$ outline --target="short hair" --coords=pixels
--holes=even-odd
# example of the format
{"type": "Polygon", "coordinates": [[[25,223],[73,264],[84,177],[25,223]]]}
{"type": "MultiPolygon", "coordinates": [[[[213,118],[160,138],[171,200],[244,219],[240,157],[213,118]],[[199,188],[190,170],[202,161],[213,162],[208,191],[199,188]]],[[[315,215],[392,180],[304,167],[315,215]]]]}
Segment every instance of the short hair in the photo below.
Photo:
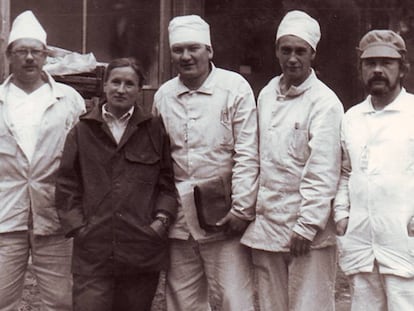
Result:
{"type": "Polygon", "coordinates": [[[11,43],[7,46],[6,53],[7,56],[10,56],[14,45],[14,42],[11,43]]]}
{"type": "Polygon", "coordinates": [[[138,82],[140,89],[143,86],[145,78],[143,72],[142,66],[138,60],[136,58],[132,57],[127,57],[123,58],[120,58],[114,59],[110,62],[106,68],[104,78],[105,83],[108,79],[112,70],[116,68],[127,67],[131,67],[137,75],[139,80],[138,82]]]}
{"type": "Polygon", "coordinates": [[[407,57],[406,53],[404,53],[401,58],[400,61],[400,67],[404,74],[405,76],[410,70],[410,63],[407,57]]]}

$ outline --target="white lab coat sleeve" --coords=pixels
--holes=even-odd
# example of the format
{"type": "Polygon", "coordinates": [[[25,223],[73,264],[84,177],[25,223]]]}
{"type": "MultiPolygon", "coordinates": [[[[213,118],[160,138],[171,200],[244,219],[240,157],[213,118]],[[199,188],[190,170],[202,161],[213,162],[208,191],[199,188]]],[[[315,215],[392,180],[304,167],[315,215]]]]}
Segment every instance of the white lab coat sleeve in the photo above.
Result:
{"type": "Polygon", "coordinates": [[[346,121],[344,120],[341,131],[341,139],[342,159],[340,181],[339,179],[338,190],[334,202],[334,217],[335,223],[342,219],[349,217],[350,202],[349,197],[349,190],[348,186],[350,174],[352,170],[349,153],[347,148],[346,141],[346,121]]]}
{"type": "Polygon", "coordinates": [[[258,186],[259,158],[258,149],[258,136],[257,111],[253,92],[247,82],[243,81],[241,85],[240,96],[237,97],[237,103],[234,105],[235,109],[232,122],[234,141],[234,153],[233,157],[234,163],[232,171],[232,208],[231,212],[235,215],[246,220],[252,220],[255,216],[255,208],[257,196],[258,186]]]}
{"type": "Polygon", "coordinates": [[[340,140],[340,131],[343,114],[343,107],[339,100],[333,95],[317,99],[318,103],[310,114],[309,136],[309,140],[308,144],[310,153],[303,170],[299,191],[301,195],[302,199],[298,217],[296,224],[293,228],[294,232],[312,241],[318,232],[325,229],[328,220],[331,215],[332,203],[336,193],[340,172],[341,153],[340,140]]]}

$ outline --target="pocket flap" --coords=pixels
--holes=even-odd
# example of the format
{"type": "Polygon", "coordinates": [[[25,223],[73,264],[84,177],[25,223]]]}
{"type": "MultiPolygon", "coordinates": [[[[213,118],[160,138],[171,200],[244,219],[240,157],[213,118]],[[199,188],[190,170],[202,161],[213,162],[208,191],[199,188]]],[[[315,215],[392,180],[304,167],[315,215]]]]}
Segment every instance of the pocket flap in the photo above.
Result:
{"type": "Polygon", "coordinates": [[[160,157],[157,154],[148,152],[135,153],[130,151],[125,151],[125,155],[126,159],[132,162],[134,162],[146,164],[154,164],[160,161],[160,157]]]}

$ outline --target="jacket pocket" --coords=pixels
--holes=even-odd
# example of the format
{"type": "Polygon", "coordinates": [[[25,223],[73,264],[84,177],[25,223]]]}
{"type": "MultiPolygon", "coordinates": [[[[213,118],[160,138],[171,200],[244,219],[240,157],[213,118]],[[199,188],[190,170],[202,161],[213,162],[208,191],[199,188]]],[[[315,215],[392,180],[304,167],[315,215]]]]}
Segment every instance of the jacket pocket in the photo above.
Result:
{"type": "Polygon", "coordinates": [[[228,108],[224,108],[221,112],[220,122],[221,128],[220,135],[222,135],[222,139],[221,140],[220,145],[228,149],[232,150],[234,147],[234,141],[233,134],[232,121],[230,116],[230,112],[228,108]]]}
{"type": "Polygon", "coordinates": [[[77,229],[74,233],[74,242],[80,246],[84,248],[86,243],[90,243],[94,244],[94,243],[102,238],[102,232],[101,232],[103,227],[101,224],[96,222],[95,217],[96,216],[92,216],[86,223],[85,225],[77,229]]]}
{"type": "Polygon", "coordinates": [[[150,152],[135,153],[130,151],[126,151],[125,154],[126,159],[131,162],[136,163],[142,164],[151,165],[155,164],[160,161],[160,157],[157,154],[150,152]]]}
{"type": "Polygon", "coordinates": [[[126,176],[125,177],[127,181],[133,182],[140,181],[146,183],[155,183],[158,177],[160,168],[160,156],[154,152],[140,152],[138,153],[129,151],[125,151],[125,157],[128,164],[128,168],[125,172],[126,176]]]}
{"type": "Polygon", "coordinates": [[[121,264],[126,264],[127,266],[140,268],[140,269],[158,266],[167,260],[168,256],[167,250],[168,242],[168,237],[162,238],[149,226],[145,225],[146,226],[140,226],[135,228],[134,232],[129,232],[129,237],[121,241],[119,252],[117,254],[121,264]]]}
{"type": "Polygon", "coordinates": [[[294,129],[290,135],[290,139],[288,147],[288,154],[297,160],[302,163],[306,162],[309,156],[308,137],[308,132],[305,130],[298,129],[294,129]]]}

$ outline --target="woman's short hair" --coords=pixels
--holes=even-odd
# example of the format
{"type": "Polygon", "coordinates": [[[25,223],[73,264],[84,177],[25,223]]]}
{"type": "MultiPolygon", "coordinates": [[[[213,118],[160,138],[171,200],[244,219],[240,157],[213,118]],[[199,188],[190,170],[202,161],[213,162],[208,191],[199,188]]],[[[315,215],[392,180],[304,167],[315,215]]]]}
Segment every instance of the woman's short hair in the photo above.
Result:
{"type": "Polygon", "coordinates": [[[138,60],[133,57],[127,57],[123,58],[120,58],[114,59],[110,62],[106,68],[104,78],[105,83],[107,81],[112,70],[116,68],[125,67],[130,67],[134,70],[138,77],[139,83],[139,87],[142,88],[145,78],[144,76],[142,67],[138,60]]]}

